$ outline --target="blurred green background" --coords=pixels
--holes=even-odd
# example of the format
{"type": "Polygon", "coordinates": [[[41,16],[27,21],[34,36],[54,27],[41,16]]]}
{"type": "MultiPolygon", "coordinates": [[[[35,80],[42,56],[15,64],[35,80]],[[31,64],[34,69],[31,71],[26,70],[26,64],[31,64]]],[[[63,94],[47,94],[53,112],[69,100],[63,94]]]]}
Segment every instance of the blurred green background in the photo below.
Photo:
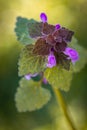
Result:
{"type": "MultiPolygon", "coordinates": [[[[85,48],[87,48],[87,0],[72,0],[74,1],[66,0],[13,0],[15,1],[10,0],[6,1],[4,0],[0,0],[0,130],[20,130],[18,129],[25,130],[70,130],[70,129],[67,124],[64,117],[60,111],[59,107],[58,107],[54,97],[53,98],[46,106],[39,110],[34,112],[18,113],[16,108],[15,105],[14,98],[18,83],[19,78],[17,72],[17,63],[19,56],[20,50],[20,46],[19,42],[16,41],[16,37],[14,31],[15,24],[16,20],[16,17],[19,16],[30,18],[35,18],[33,19],[39,20],[39,16],[41,12],[46,12],[49,18],[49,23],[55,24],[58,23],[71,29],[75,31],[75,35],[79,42],[79,44],[85,48]]],[[[87,130],[87,64],[81,71],[73,76],[74,77],[72,83],[70,91],[66,93],[64,91],[63,94],[69,107],[74,120],[77,127],[83,130],[87,130]]]]}

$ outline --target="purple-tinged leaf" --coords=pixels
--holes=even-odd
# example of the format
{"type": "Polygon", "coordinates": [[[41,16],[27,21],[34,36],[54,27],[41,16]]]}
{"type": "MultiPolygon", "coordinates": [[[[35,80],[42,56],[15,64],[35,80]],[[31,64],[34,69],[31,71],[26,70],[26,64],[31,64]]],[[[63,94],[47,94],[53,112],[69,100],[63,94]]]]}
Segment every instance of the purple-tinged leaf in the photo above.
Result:
{"type": "Polygon", "coordinates": [[[62,37],[63,41],[67,42],[71,42],[72,37],[74,33],[74,32],[69,30],[65,28],[63,28],[59,30],[59,35],[62,37]]]}
{"type": "Polygon", "coordinates": [[[55,31],[53,34],[53,38],[54,36],[55,41],[61,43],[62,41],[62,37],[60,35],[59,30],[55,31]]]}
{"type": "Polygon", "coordinates": [[[64,28],[62,28],[58,30],[53,33],[54,38],[56,42],[62,42],[62,41],[66,42],[70,42],[74,33],[74,32],[64,28]]]}
{"type": "Polygon", "coordinates": [[[75,32],[69,31],[68,35],[67,35],[65,39],[64,37],[64,41],[67,42],[71,42],[72,37],[74,33],[75,32]]]}
{"type": "Polygon", "coordinates": [[[63,53],[55,53],[56,61],[59,67],[59,65],[63,66],[61,67],[67,70],[71,69],[70,68],[70,64],[71,60],[67,58],[69,57],[63,53]]]}
{"type": "Polygon", "coordinates": [[[67,46],[68,45],[64,42],[60,43],[56,43],[55,47],[54,45],[54,50],[59,53],[64,51],[67,46]]]}
{"type": "Polygon", "coordinates": [[[55,30],[55,26],[53,25],[47,24],[49,23],[44,23],[43,25],[43,29],[42,30],[43,34],[47,35],[53,33],[55,30]]]}
{"type": "Polygon", "coordinates": [[[46,43],[50,44],[50,45],[54,46],[56,43],[53,36],[50,34],[49,34],[46,39],[46,43]]]}
{"type": "Polygon", "coordinates": [[[33,54],[40,55],[44,56],[49,54],[51,49],[51,46],[48,44],[47,44],[45,39],[41,38],[40,39],[39,38],[35,44],[33,51],[33,54]]]}

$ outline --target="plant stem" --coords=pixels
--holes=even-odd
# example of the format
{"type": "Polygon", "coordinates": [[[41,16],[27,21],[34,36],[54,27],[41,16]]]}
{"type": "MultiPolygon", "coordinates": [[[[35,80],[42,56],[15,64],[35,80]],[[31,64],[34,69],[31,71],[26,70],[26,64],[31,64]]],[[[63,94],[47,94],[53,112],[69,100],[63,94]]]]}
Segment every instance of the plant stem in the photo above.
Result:
{"type": "Polygon", "coordinates": [[[72,130],[77,130],[76,127],[75,127],[71,117],[68,109],[67,110],[67,106],[64,100],[62,94],[61,96],[61,92],[57,89],[53,87],[53,90],[56,97],[58,103],[62,109],[63,112],[66,118],[68,123],[70,126],[72,130]]]}

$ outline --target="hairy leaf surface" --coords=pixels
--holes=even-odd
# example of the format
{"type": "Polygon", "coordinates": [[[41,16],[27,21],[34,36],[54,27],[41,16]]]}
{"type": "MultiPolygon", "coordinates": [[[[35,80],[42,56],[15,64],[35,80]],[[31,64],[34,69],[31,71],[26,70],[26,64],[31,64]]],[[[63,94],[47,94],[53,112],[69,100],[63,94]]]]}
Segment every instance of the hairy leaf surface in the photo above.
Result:
{"type": "Polygon", "coordinates": [[[28,24],[32,22],[32,21],[36,22],[36,21],[32,19],[28,20],[27,18],[17,17],[16,28],[15,26],[15,31],[17,38],[17,40],[21,42],[22,44],[26,45],[31,44],[35,42],[35,40],[30,37],[29,33],[28,24]]]}
{"type": "Polygon", "coordinates": [[[19,67],[18,68],[19,72],[19,76],[21,76],[31,73],[31,74],[38,73],[44,71],[44,70],[46,66],[46,57],[38,56],[37,56],[32,53],[33,47],[33,45],[29,45],[25,46],[21,52],[20,58],[18,63],[19,67]]]}
{"type": "Polygon", "coordinates": [[[39,83],[37,82],[35,82],[32,80],[29,81],[23,78],[22,78],[19,85],[21,86],[19,87],[18,88],[15,96],[16,106],[19,112],[32,111],[42,108],[45,104],[47,104],[51,97],[51,95],[49,91],[49,90],[46,89],[41,87],[39,83]]]}
{"type": "Polygon", "coordinates": [[[72,78],[72,70],[66,71],[68,70],[63,69],[60,67],[56,67],[58,66],[51,68],[47,68],[45,72],[45,76],[48,81],[52,86],[53,84],[53,87],[60,88],[61,90],[68,91],[70,87],[70,85],[72,78]]]}

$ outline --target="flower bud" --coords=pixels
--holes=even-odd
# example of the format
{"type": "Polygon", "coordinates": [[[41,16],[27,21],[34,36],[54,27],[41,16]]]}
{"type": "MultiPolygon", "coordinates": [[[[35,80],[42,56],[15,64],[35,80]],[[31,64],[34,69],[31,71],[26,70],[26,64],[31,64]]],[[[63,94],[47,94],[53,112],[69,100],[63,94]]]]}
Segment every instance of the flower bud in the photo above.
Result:
{"type": "Polygon", "coordinates": [[[73,63],[75,63],[78,59],[79,61],[79,55],[77,51],[76,50],[69,47],[68,46],[64,52],[67,56],[68,55],[72,62],[73,63]]]}
{"type": "Polygon", "coordinates": [[[45,13],[41,13],[40,16],[41,19],[43,23],[47,22],[47,17],[45,13]]]}
{"type": "Polygon", "coordinates": [[[53,53],[52,53],[48,56],[48,60],[47,67],[51,68],[55,66],[56,66],[56,61],[55,57],[53,53]]]}

